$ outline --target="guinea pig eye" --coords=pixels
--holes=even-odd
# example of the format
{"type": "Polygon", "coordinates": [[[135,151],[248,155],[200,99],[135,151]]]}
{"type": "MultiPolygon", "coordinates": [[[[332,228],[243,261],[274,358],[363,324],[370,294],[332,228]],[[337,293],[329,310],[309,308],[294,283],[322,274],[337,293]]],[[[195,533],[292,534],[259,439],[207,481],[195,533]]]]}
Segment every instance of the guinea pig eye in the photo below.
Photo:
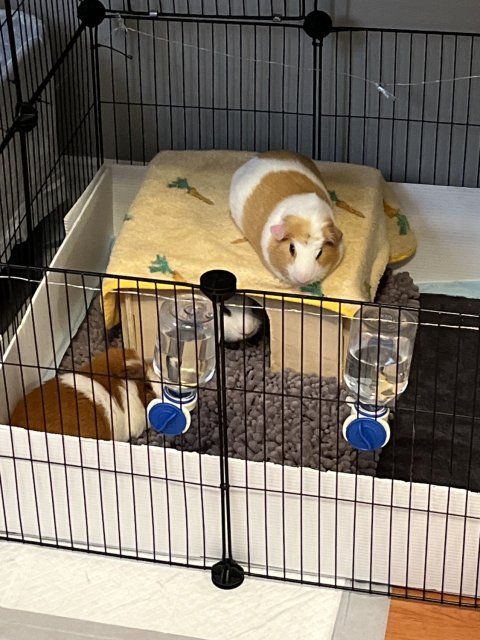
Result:
{"type": "Polygon", "coordinates": [[[290,243],[289,248],[290,255],[293,257],[295,257],[296,253],[295,247],[293,243],[290,243]]]}
{"type": "Polygon", "coordinates": [[[322,254],[322,249],[317,253],[316,258],[317,261],[321,256],[322,254]]]}

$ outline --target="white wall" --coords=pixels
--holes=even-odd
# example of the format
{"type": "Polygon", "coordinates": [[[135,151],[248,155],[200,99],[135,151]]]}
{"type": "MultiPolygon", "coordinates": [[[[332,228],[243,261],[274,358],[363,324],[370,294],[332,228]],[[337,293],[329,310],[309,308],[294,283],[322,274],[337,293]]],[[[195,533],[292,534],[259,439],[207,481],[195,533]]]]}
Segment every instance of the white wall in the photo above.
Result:
{"type": "Polygon", "coordinates": [[[363,26],[385,28],[436,30],[444,30],[475,33],[480,32],[480,3],[476,0],[320,0],[318,7],[330,13],[334,20],[334,24],[349,26],[363,26]]]}

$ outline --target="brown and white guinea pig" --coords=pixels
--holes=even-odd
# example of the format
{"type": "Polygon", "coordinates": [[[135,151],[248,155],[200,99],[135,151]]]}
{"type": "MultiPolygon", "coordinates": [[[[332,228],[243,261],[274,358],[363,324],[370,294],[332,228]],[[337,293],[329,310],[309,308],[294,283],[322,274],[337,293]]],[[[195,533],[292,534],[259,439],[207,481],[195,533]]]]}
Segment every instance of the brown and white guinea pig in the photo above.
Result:
{"type": "Polygon", "coordinates": [[[223,315],[225,341],[229,343],[234,343],[249,340],[258,334],[264,323],[264,312],[261,306],[252,299],[246,296],[238,295],[234,295],[225,302],[224,307],[224,317],[223,315]]]}
{"type": "Polygon", "coordinates": [[[146,408],[149,402],[157,396],[159,384],[151,367],[142,362],[132,349],[111,348],[94,358],[74,373],[64,373],[48,381],[28,394],[18,403],[11,416],[11,424],[39,431],[106,440],[128,441],[132,437],[138,437],[147,427],[146,408]]]}
{"type": "Polygon", "coordinates": [[[344,248],[341,232],[335,223],[333,205],[318,168],[312,160],[302,155],[287,151],[273,151],[260,154],[247,162],[237,170],[232,179],[230,191],[230,209],[234,221],[254,248],[266,267],[278,278],[296,286],[319,282],[339,264],[343,256],[344,248]]]}

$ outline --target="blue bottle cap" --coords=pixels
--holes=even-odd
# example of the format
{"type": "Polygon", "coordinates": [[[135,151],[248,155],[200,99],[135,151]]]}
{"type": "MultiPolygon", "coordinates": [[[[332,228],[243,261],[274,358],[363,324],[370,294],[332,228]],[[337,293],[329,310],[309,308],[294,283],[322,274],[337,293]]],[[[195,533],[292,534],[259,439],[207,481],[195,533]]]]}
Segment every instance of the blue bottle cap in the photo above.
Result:
{"type": "Polygon", "coordinates": [[[388,441],[388,434],[384,426],[376,420],[364,417],[354,419],[346,428],[345,435],[346,440],[356,449],[364,451],[373,451],[382,447],[388,441]]]}
{"type": "Polygon", "coordinates": [[[149,407],[148,412],[148,418],[153,429],[157,432],[166,435],[176,436],[182,434],[186,429],[188,425],[187,417],[180,407],[168,403],[158,402],[149,407]]]}

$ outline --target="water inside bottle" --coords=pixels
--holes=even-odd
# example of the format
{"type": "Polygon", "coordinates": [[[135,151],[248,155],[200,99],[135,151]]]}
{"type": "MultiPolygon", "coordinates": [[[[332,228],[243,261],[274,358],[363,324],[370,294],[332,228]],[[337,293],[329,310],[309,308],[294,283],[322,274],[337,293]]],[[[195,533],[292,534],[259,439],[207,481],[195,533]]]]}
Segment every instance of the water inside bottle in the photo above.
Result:
{"type": "Polygon", "coordinates": [[[201,295],[177,295],[176,298],[162,306],[160,316],[160,330],[156,343],[153,363],[155,372],[162,382],[171,387],[196,387],[207,382],[213,377],[215,370],[215,348],[213,314],[212,303],[201,295]]]}
{"type": "Polygon", "coordinates": [[[166,383],[176,386],[197,386],[207,382],[213,377],[215,370],[215,342],[210,335],[190,329],[173,329],[160,335],[160,346],[157,341],[154,363],[155,373],[166,383]]]}
{"type": "Polygon", "coordinates": [[[356,345],[348,350],[344,377],[348,388],[361,403],[371,405],[386,405],[407,388],[410,365],[410,344],[408,340],[400,337],[398,341],[370,339],[367,343],[360,347],[356,345]]]}

